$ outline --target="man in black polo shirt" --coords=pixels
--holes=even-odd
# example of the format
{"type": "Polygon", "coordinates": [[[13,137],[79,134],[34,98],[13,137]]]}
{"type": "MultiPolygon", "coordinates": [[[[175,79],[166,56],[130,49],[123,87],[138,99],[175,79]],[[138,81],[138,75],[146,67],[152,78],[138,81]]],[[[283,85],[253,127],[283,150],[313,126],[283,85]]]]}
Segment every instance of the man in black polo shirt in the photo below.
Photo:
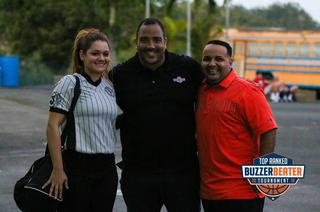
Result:
{"type": "Polygon", "coordinates": [[[121,189],[129,212],[157,212],[164,204],[169,212],[194,212],[200,210],[199,201],[199,175],[195,136],[194,106],[198,88],[201,80],[201,66],[190,57],[177,55],[166,50],[166,34],[162,24],[158,19],[148,18],[142,21],[137,28],[136,37],[137,54],[127,61],[113,68],[110,77],[114,84],[118,104],[123,111],[120,126],[122,149],[123,167],[121,181],[121,189]]]}

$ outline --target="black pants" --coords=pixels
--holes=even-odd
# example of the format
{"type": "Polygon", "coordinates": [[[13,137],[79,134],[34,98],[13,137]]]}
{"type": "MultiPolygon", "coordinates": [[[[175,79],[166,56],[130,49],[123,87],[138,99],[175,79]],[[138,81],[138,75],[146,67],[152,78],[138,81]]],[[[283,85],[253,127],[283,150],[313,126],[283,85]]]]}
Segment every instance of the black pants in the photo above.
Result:
{"type": "Polygon", "coordinates": [[[257,198],[253,199],[246,199],[226,200],[206,200],[202,199],[202,203],[204,210],[204,212],[251,212],[263,212],[264,202],[265,198],[257,198]]]}
{"type": "Polygon", "coordinates": [[[59,212],[112,212],[116,195],[118,179],[114,158],[114,154],[85,154],[73,152],[69,152],[66,161],[66,167],[68,178],[69,188],[64,195],[64,200],[59,212]]]}
{"type": "Polygon", "coordinates": [[[121,180],[121,188],[128,212],[159,212],[163,205],[167,208],[168,212],[200,212],[199,184],[199,178],[198,173],[193,173],[189,172],[183,173],[158,174],[138,173],[134,173],[123,170],[121,180]]]}

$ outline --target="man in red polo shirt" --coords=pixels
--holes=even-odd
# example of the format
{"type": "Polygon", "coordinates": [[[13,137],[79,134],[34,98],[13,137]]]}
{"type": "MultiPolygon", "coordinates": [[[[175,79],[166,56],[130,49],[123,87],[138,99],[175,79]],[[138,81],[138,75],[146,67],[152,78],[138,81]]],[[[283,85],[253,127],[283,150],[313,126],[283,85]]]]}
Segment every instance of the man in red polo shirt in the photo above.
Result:
{"type": "Polygon", "coordinates": [[[203,51],[202,68],[206,78],[200,86],[196,116],[198,147],[200,164],[201,182],[201,196],[203,205],[205,212],[227,212],[231,211],[262,212],[264,203],[264,196],[256,190],[254,186],[250,185],[248,181],[242,177],[241,166],[247,164],[252,164],[254,158],[274,151],[277,124],[274,119],[269,105],[261,89],[254,84],[238,77],[232,67],[232,48],[228,43],[218,40],[208,41],[203,51]]]}

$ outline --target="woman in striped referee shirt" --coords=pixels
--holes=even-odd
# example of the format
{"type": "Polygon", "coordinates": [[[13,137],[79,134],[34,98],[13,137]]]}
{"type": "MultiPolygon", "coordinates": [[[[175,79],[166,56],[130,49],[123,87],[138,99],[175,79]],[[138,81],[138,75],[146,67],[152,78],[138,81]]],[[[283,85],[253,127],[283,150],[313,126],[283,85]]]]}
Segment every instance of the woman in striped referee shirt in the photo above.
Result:
{"type": "Polygon", "coordinates": [[[50,186],[50,194],[55,197],[64,197],[64,200],[59,211],[78,212],[102,212],[112,211],[116,194],[118,179],[115,163],[114,154],[116,138],[115,122],[117,115],[117,108],[114,90],[109,80],[104,79],[105,73],[111,63],[109,40],[105,34],[96,29],[82,29],[77,35],[74,42],[72,57],[74,75],[78,76],[80,80],[81,93],[74,109],[74,128],[67,140],[66,159],[63,164],[61,152],[60,129],[63,125],[73,97],[73,93],[76,81],[74,76],[68,75],[62,78],[57,84],[52,93],[50,104],[50,108],[47,131],[48,144],[53,165],[53,170],[51,176],[43,187],[50,186]],[[63,187],[67,188],[63,194],[63,187]]]}

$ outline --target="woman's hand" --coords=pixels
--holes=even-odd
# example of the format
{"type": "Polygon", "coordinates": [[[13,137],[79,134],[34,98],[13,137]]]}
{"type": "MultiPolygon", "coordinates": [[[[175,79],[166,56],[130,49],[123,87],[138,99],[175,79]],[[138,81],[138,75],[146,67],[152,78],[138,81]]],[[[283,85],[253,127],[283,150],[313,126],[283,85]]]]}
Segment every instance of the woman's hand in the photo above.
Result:
{"type": "Polygon", "coordinates": [[[64,171],[63,166],[63,160],[61,152],[61,142],[59,126],[62,124],[65,119],[65,116],[66,115],[54,112],[49,112],[47,131],[48,147],[50,152],[50,156],[52,161],[53,170],[48,180],[42,187],[43,188],[50,186],[49,195],[55,198],[62,198],[63,192],[63,185],[68,189],[68,179],[64,171]]]}
{"type": "Polygon", "coordinates": [[[42,187],[43,188],[50,186],[50,190],[49,195],[55,198],[55,199],[59,198],[62,199],[63,195],[63,187],[64,185],[66,189],[69,189],[68,184],[68,179],[63,169],[53,169],[51,175],[48,180],[42,187]]]}

